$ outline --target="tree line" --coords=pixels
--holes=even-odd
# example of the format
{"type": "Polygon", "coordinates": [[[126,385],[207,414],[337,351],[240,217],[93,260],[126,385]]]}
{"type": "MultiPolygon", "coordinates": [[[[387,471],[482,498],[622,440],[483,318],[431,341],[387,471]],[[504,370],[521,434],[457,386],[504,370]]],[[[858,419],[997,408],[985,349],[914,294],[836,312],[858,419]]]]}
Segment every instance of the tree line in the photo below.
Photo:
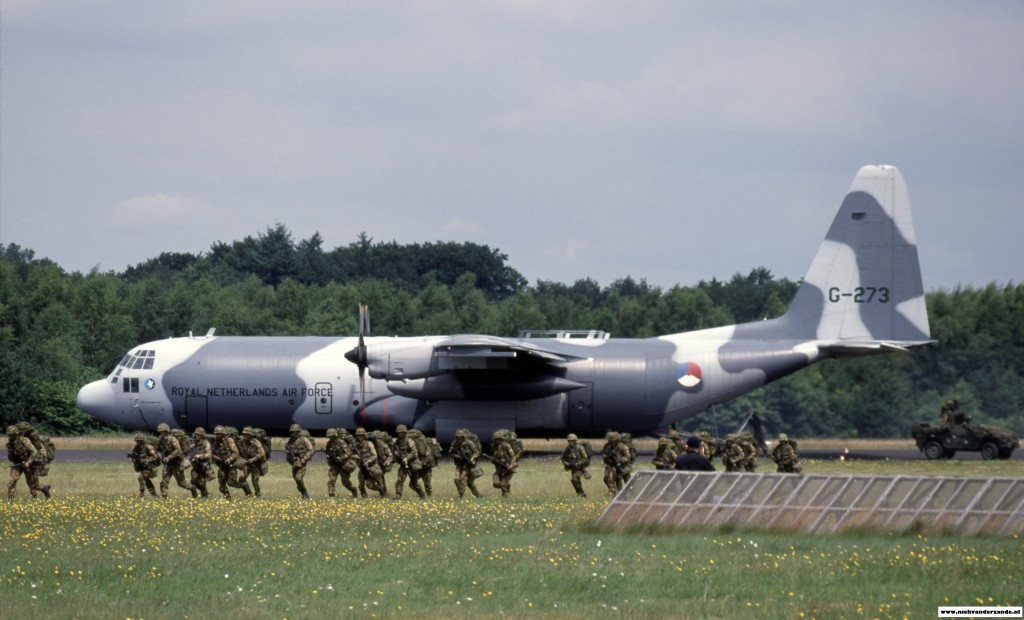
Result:
{"type": "MultiPolygon", "coordinates": [[[[139,343],[216,328],[218,335],[354,335],[358,329],[357,304],[370,304],[372,333],[403,336],[473,332],[515,337],[521,329],[601,329],[617,337],[647,337],[775,317],[784,313],[799,283],[774,277],[764,266],[722,281],[716,279],[665,289],[626,276],[603,287],[590,278],[568,284],[541,280],[531,285],[509,263],[506,255],[485,245],[446,242],[413,244],[375,242],[363,233],[351,244],[325,252],[319,234],[296,242],[282,224],[239,241],[216,244],[205,254],[166,253],[120,272],[66,272],[57,264],[13,243],[0,248],[0,425],[26,419],[53,434],[76,434],[110,428],[77,410],[75,399],[79,387],[110,372],[124,353],[139,343]]],[[[798,437],[908,437],[913,421],[936,420],[941,402],[957,394],[976,422],[1000,424],[1024,432],[1024,285],[992,283],[982,288],[961,287],[926,294],[932,334],[940,343],[909,353],[817,364],[683,423],[681,430],[709,430],[721,435],[735,429],[751,410],[758,411],[769,433],[786,432],[798,437]]]]}

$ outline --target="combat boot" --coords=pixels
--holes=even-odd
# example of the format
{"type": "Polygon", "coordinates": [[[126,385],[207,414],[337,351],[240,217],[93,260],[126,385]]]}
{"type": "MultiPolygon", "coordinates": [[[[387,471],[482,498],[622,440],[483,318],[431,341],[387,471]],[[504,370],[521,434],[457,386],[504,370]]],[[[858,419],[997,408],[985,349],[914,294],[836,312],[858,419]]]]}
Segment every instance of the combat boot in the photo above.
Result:
{"type": "Polygon", "coordinates": [[[51,492],[50,494],[51,486],[49,485],[45,485],[41,487],[41,490],[46,499],[49,500],[51,497],[51,492]]]}
{"type": "Polygon", "coordinates": [[[308,493],[309,492],[303,491],[301,495],[301,499],[304,500],[310,500],[310,497],[308,493]]]}
{"type": "Polygon", "coordinates": [[[199,493],[199,491],[198,487],[194,484],[192,485],[191,485],[189,491],[190,489],[191,494],[194,499],[198,497],[199,493]]]}
{"type": "Polygon", "coordinates": [[[252,495],[252,491],[250,486],[248,482],[244,480],[241,484],[241,487],[243,491],[246,496],[250,496],[252,495]]]}

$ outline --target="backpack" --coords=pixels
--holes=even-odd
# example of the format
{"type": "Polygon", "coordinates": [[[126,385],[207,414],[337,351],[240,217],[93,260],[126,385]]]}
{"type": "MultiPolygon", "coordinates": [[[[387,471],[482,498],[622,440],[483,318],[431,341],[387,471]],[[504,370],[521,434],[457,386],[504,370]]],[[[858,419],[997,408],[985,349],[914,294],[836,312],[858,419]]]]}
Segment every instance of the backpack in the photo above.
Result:
{"type": "MultiPolygon", "coordinates": [[[[465,432],[467,436],[467,440],[471,441],[476,449],[477,452],[481,454],[483,453],[483,447],[481,441],[477,435],[467,428],[457,429],[465,432]]],[[[455,433],[458,434],[458,431],[455,433]]]]}
{"type": "Polygon", "coordinates": [[[191,467],[191,462],[189,458],[190,449],[190,439],[183,429],[175,428],[170,430],[170,436],[178,443],[180,451],[183,455],[179,461],[181,470],[191,467]]]}
{"type": "MultiPolygon", "coordinates": [[[[266,432],[265,429],[261,428],[252,427],[253,436],[259,441],[263,448],[265,453],[265,463],[271,459],[271,441],[266,432]]],[[[262,471],[263,475],[267,473],[266,471],[262,471]]],[[[261,467],[261,470],[267,468],[261,467]]]]}
{"type": "Polygon", "coordinates": [[[422,432],[417,429],[412,429],[408,431],[408,437],[412,439],[416,447],[417,456],[422,464],[428,467],[433,467],[437,465],[428,439],[422,432]]]}
{"type": "Polygon", "coordinates": [[[579,442],[583,447],[587,455],[588,461],[592,458],[594,451],[593,447],[590,441],[586,439],[580,439],[579,442]]]}
{"type": "Polygon", "coordinates": [[[504,429],[500,429],[494,433],[494,435],[503,438],[513,449],[516,458],[518,461],[524,450],[524,446],[522,440],[518,438],[518,437],[514,431],[504,429]]]}
{"type": "Polygon", "coordinates": [[[620,441],[625,444],[628,448],[630,456],[630,464],[635,463],[637,455],[637,450],[634,444],[632,436],[630,433],[620,433],[620,441]]]}
{"type": "Polygon", "coordinates": [[[393,452],[390,445],[390,437],[385,431],[372,431],[367,434],[367,438],[373,442],[377,452],[378,464],[385,473],[391,471],[394,460],[393,452]]]}
{"type": "Polygon", "coordinates": [[[49,465],[55,458],[55,445],[50,437],[33,432],[29,437],[37,451],[32,467],[40,477],[48,475],[49,465]]]}

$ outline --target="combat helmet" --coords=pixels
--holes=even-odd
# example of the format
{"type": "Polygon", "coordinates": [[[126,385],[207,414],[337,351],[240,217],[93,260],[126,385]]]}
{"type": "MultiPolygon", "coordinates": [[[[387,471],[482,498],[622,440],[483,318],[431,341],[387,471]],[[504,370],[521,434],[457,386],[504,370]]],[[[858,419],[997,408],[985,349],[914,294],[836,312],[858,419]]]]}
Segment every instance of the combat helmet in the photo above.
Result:
{"type": "Polygon", "coordinates": [[[778,441],[781,443],[782,442],[788,442],[788,435],[785,433],[780,433],[778,437],[778,441]]]}
{"type": "Polygon", "coordinates": [[[11,425],[7,427],[7,435],[17,435],[20,433],[19,432],[16,426],[12,425],[11,425]]]}
{"type": "Polygon", "coordinates": [[[222,435],[226,434],[226,430],[224,426],[219,425],[215,427],[214,432],[215,435],[222,435]]]}
{"type": "Polygon", "coordinates": [[[464,438],[468,437],[468,433],[466,429],[457,429],[455,435],[456,438],[464,438]]]}
{"type": "Polygon", "coordinates": [[[407,426],[403,424],[400,424],[396,429],[396,434],[406,433],[408,430],[407,426]]]}
{"type": "Polygon", "coordinates": [[[618,441],[622,438],[619,433],[614,431],[609,431],[606,435],[606,441],[613,442],[618,441]]]}
{"type": "Polygon", "coordinates": [[[367,435],[367,431],[364,428],[360,427],[355,430],[355,433],[354,433],[356,437],[364,437],[367,435]]]}
{"type": "Polygon", "coordinates": [[[579,440],[576,434],[570,433],[567,437],[567,441],[571,443],[571,442],[575,442],[579,440]]]}
{"type": "Polygon", "coordinates": [[[254,435],[253,428],[249,426],[245,426],[241,432],[242,435],[246,435],[250,436],[254,435]]]}
{"type": "Polygon", "coordinates": [[[193,434],[196,436],[205,437],[205,429],[202,427],[198,427],[194,430],[193,434]]]}
{"type": "Polygon", "coordinates": [[[170,432],[170,428],[168,424],[163,422],[158,424],[157,429],[156,427],[157,432],[170,432]]]}
{"type": "Polygon", "coordinates": [[[302,430],[301,426],[297,423],[293,423],[289,428],[289,433],[294,433],[301,432],[302,430]]]}
{"type": "Polygon", "coordinates": [[[145,436],[144,434],[140,432],[141,433],[136,433],[134,436],[134,441],[137,442],[141,442],[145,441],[145,436]]]}
{"type": "Polygon", "coordinates": [[[665,437],[661,437],[658,441],[658,446],[660,447],[667,446],[669,443],[669,439],[665,437]]]}
{"type": "Polygon", "coordinates": [[[328,428],[326,432],[326,436],[329,437],[337,437],[338,435],[337,429],[333,428],[328,428]]]}

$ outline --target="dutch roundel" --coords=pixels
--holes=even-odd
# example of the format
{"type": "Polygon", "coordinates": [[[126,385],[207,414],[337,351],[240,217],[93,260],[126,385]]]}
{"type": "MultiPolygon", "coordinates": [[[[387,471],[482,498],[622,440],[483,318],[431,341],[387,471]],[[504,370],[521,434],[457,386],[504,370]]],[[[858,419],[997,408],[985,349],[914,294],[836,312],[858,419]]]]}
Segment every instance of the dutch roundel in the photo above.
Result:
{"type": "Polygon", "coordinates": [[[702,384],[702,372],[699,366],[693,362],[686,362],[681,365],[678,371],[677,379],[680,385],[686,390],[691,391],[699,389],[702,384]]]}

